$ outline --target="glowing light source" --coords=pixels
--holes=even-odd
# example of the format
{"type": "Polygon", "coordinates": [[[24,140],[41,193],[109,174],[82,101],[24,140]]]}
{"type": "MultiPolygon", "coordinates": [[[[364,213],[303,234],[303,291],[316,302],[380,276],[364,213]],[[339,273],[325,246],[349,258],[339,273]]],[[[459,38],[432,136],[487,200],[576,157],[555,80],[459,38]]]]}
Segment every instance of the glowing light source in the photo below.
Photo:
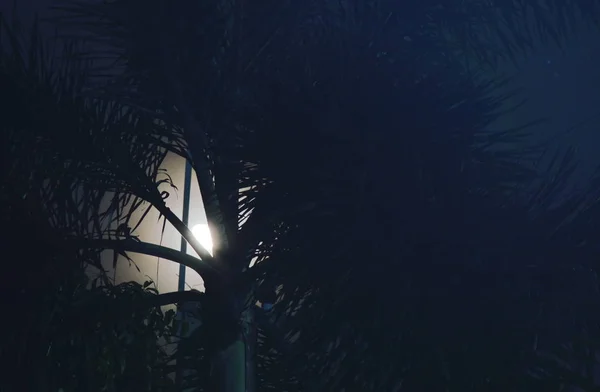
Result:
{"type": "Polygon", "coordinates": [[[191,230],[194,236],[207,251],[212,255],[213,249],[213,243],[208,225],[206,224],[198,224],[193,226],[191,230]]]}

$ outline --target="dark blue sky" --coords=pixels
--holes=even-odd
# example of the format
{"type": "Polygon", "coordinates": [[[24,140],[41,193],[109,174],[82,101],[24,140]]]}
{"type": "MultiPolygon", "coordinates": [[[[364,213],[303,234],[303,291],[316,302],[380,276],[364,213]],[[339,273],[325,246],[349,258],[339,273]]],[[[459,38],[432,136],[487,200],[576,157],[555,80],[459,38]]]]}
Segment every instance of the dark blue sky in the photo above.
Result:
{"type": "MultiPolygon", "coordinates": [[[[570,39],[564,48],[560,49],[553,44],[539,45],[535,53],[520,59],[519,69],[508,63],[500,65],[500,73],[515,74],[514,86],[523,88],[523,97],[528,98],[528,103],[517,112],[511,114],[501,121],[500,127],[518,125],[533,119],[544,117],[548,118],[549,122],[531,129],[535,140],[554,139],[554,146],[561,147],[571,144],[578,149],[579,170],[575,180],[580,183],[585,183],[585,179],[600,162],[600,82],[600,32],[591,28],[582,27],[580,32],[570,39]],[[558,137],[573,126],[578,126],[571,132],[558,137]],[[585,121],[585,125],[577,125],[585,121]]],[[[30,19],[35,9],[42,12],[54,0],[20,0],[16,2],[26,21],[30,19]]],[[[11,8],[14,0],[0,0],[0,10],[5,11],[11,8]]]]}
{"type": "Polygon", "coordinates": [[[523,87],[523,97],[528,99],[528,103],[506,120],[515,124],[537,118],[547,117],[549,122],[531,129],[535,140],[553,140],[553,147],[565,147],[570,144],[577,148],[577,158],[580,162],[577,178],[577,182],[584,182],[600,162],[600,62],[600,32],[591,28],[582,27],[580,32],[570,39],[563,49],[552,44],[540,45],[536,52],[522,59],[518,70],[510,64],[504,64],[503,72],[515,73],[514,87],[523,87]]]}

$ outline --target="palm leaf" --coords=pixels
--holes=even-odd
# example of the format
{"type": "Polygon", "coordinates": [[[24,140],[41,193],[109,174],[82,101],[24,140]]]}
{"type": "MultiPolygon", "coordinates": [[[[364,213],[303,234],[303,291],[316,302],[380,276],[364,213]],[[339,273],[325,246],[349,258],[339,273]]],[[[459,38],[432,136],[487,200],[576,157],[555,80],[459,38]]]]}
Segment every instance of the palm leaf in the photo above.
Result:
{"type": "MultiPolygon", "coordinates": [[[[200,14],[209,21],[195,24],[212,32],[176,31],[178,25],[193,30],[193,23],[176,23],[179,13],[162,3],[152,4],[145,18],[133,19],[141,5],[125,1],[75,9],[76,17],[89,16],[91,37],[114,46],[113,56],[124,63],[126,72],[101,91],[155,114],[188,132],[201,132],[208,140],[189,144],[197,172],[216,174],[214,194],[207,198],[212,222],[244,222],[236,239],[236,263],[246,267],[255,256],[259,259],[246,275],[264,278],[263,286],[281,286],[278,323],[293,346],[311,359],[310,366],[291,355],[278,369],[304,375],[313,389],[335,390],[358,385],[364,390],[393,390],[401,380],[407,389],[435,390],[451,381],[457,390],[489,388],[490,380],[503,388],[514,381],[515,368],[503,368],[499,362],[518,363],[518,354],[495,343],[513,333],[518,346],[527,341],[535,322],[522,331],[508,322],[507,335],[495,334],[494,325],[472,317],[473,313],[491,316],[512,302],[497,303],[498,293],[507,293],[512,282],[518,288],[511,301],[527,293],[530,286],[517,277],[527,257],[556,238],[543,231],[521,254],[509,253],[540,228],[528,220],[531,204],[515,204],[514,189],[533,181],[535,173],[517,162],[527,159],[513,150],[496,152],[488,147],[517,141],[523,132],[493,134],[484,130],[497,116],[504,98],[493,95],[496,84],[482,85],[461,75],[463,65],[439,49],[446,42],[440,26],[448,25],[448,31],[478,49],[481,61],[493,62],[498,48],[477,45],[478,30],[498,14],[483,3],[484,19],[471,20],[477,7],[459,11],[455,21],[443,18],[424,7],[397,14],[390,4],[380,3],[371,14],[347,1],[339,9],[328,3],[326,12],[312,3],[290,20],[290,7],[282,10],[282,26],[263,23],[262,39],[247,39],[254,52],[229,35],[235,30],[227,24],[233,14],[227,7],[200,14]],[[170,68],[148,61],[154,57],[164,59],[165,47],[157,47],[159,30],[172,50],[170,68]],[[471,321],[495,338],[488,342],[485,337],[461,334],[471,321]],[[464,292],[485,292],[481,303],[472,301],[464,292]],[[506,285],[494,286],[497,276],[507,276],[506,285]],[[489,353],[497,353],[496,359],[474,362],[489,353]],[[380,359],[397,355],[392,367],[380,359]],[[239,81],[240,62],[248,77],[239,81]],[[108,16],[109,23],[98,23],[97,15],[108,16]],[[389,374],[402,368],[402,380],[389,374]],[[192,50],[194,41],[202,43],[201,50],[192,50]],[[356,358],[373,363],[372,367],[356,362],[356,358]],[[156,8],[166,6],[160,20],[156,8]],[[374,21],[385,29],[373,29],[374,21]],[[431,18],[434,24],[421,27],[431,18]],[[402,346],[401,356],[393,349],[402,346]]],[[[540,193],[543,208],[569,172],[565,165],[560,177],[540,193]]],[[[515,320],[532,310],[536,301],[515,305],[515,320]]],[[[278,373],[266,368],[262,378],[274,386],[284,378],[278,373]]],[[[512,51],[524,49],[503,35],[500,43],[512,51]]],[[[537,28],[541,32],[550,23],[543,19],[537,28]]],[[[527,30],[514,28],[515,33],[526,36],[527,30]]],[[[569,250],[569,242],[557,242],[569,250]]]]}
{"type": "MultiPolygon", "coordinates": [[[[87,63],[79,58],[77,48],[73,43],[67,43],[60,52],[61,63],[52,62],[51,50],[46,49],[48,43],[38,40],[23,43],[4,22],[2,28],[9,41],[3,48],[0,66],[3,83],[3,114],[2,135],[8,150],[4,157],[9,163],[6,184],[12,184],[14,193],[27,197],[42,198],[41,202],[54,225],[63,235],[96,239],[113,236],[129,238],[126,233],[115,229],[128,226],[137,209],[146,201],[159,210],[204,255],[199,245],[190,232],[166,206],[164,200],[167,195],[158,191],[158,185],[171,182],[159,168],[168,150],[184,154],[184,144],[178,129],[168,128],[164,122],[140,113],[129,107],[84,96],[87,74],[87,63]]],[[[32,36],[39,34],[34,24],[32,36]]]]}

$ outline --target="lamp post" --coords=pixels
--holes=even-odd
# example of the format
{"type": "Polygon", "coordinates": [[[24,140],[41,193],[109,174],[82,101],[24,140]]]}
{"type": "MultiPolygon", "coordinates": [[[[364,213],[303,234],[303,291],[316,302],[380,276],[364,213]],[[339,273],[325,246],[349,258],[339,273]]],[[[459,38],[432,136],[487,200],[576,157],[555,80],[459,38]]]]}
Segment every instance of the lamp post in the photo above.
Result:
{"type": "MultiPolygon", "coordinates": [[[[184,183],[184,190],[183,209],[182,220],[184,225],[188,226],[189,222],[190,198],[191,194],[191,186],[192,168],[190,163],[187,159],[185,168],[184,183]]],[[[179,270],[178,291],[185,291],[185,284],[186,266],[180,263],[179,270]]],[[[182,235],[181,242],[181,252],[187,255],[187,242],[182,235]]]]}

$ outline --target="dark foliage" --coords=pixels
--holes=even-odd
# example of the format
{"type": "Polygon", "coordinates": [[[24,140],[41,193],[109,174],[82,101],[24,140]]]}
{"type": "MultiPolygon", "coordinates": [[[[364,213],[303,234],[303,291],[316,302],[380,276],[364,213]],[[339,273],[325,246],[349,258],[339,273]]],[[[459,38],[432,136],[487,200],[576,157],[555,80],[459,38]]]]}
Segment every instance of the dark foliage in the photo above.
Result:
{"type": "MultiPolygon", "coordinates": [[[[89,183],[109,189],[153,199],[152,187],[161,154],[151,148],[158,146],[186,155],[183,133],[185,110],[169,90],[173,81],[184,84],[183,95],[210,143],[202,153],[208,156],[225,222],[235,233],[235,253],[245,261],[259,259],[243,276],[258,278],[261,288],[277,288],[278,301],[273,311],[260,315],[259,375],[261,390],[427,390],[470,391],[558,390],[561,384],[583,384],[572,373],[569,379],[549,365],[537,366],[537,352],[550,351],[578,334],[582,325],[593,325],[598,300],[595,271],[595,184],[582,197],[556,201],[574,163],[572,156],[558,157],[551,176],[540,175],[519,162],[535,160],[528,150],[519,149],[524,130],[490,130],[507,96],[496,95],[501,82],[487,81],[466,72],[455,54],[466,53],[492,65],[500,57],[526,51],[535,35],[565,38],[578,7],[597,16],[596,2],[548,3],[546,9],[529,2],[461,2],[459,8],[421,2],[411,7],[390,2],[266,2],[240,11],[238,3],[187,3],[183,11],[164,2],[115,1],[97,5],[77,4],[71,9],[90,34],[89,38],[105,44],[124,72],[93,85],[97,109],[106,98],[132,110],[123,127],[111,127],[96,134],[142,149],[141,154],[99,155],[77,178],[99,173],[89,183]],[[110,162],[125,155],[135,157],[128,167],[137,177],[110,162]],[[157,136],[146,144],[127,138],[141,120],[139,137],[157,136]],[[528,368],[548,384],[541,386],[525,377],[528,368]],[[98,173],[97,166],[107,164],[111,170],[98,173]],[[499,44],[485,43],[487,32],[499,44]],[[530,29],[528,13],[537,24],[530,29]]],[[[198,370],[192,384],[201,390],[207,343],[214,337],[207,328],[199,328],[182,351],[198,370]]],[[[47,120],[54,124],[72,117],[70,112],[47,120]]],[[[48,151],[62,150],[69,144],[59,141],[48,151]]],[[[95,125],[105,125],[103,114],[89,121],[95,125]]],[[[54,103],[46,101],[38,105],[53,113],[54,103]]],[[[27,117],[20,112],[13,124],[27,117]]]]}
{"type": "MultiPolygon", "coordinates": [[[[170,336],[173,311],[165,313],[159,308],[128,306],[130,312],[114,314],[116,297],[120,304],[136,304],[157,297],[150,284],[126,283],[115,287],[103,273],[95,281],[89,278],[89,271],[102,269],[99,252],[74,248],[66,239],[71,236],[116,235],[110,230],[115,216],[127,220],[129,215],[121,208],[135,198],[131,194],[140,183],[115,173],[123,160],[111,159],[111,153],[118,157],[118,143],[133,139],[143,141],[132,126],[127,135],[120,133],[118,123],[129,115],[114,105],[95,103],[81,96],[81,88],[86,77],[85,65],[74,58],[75,46],[64,47],[62,61],[56,61],[34,25],[29,36],[19,35],[0,18],[1,45],[0,60],[0,144],[2,148],[3,167],[0,191],[0,218],[2,225],[3,270],[0,285],[2,309],[4,313],[0,359],[4,365],[0,391],[112,391],[121,390],[172,391],[175,385],[167,376],[170,353],[164,346],[170,336]]],[[[132,145],[128,157],[153,174],[163,154],[140,143],[132,145]]]]}

